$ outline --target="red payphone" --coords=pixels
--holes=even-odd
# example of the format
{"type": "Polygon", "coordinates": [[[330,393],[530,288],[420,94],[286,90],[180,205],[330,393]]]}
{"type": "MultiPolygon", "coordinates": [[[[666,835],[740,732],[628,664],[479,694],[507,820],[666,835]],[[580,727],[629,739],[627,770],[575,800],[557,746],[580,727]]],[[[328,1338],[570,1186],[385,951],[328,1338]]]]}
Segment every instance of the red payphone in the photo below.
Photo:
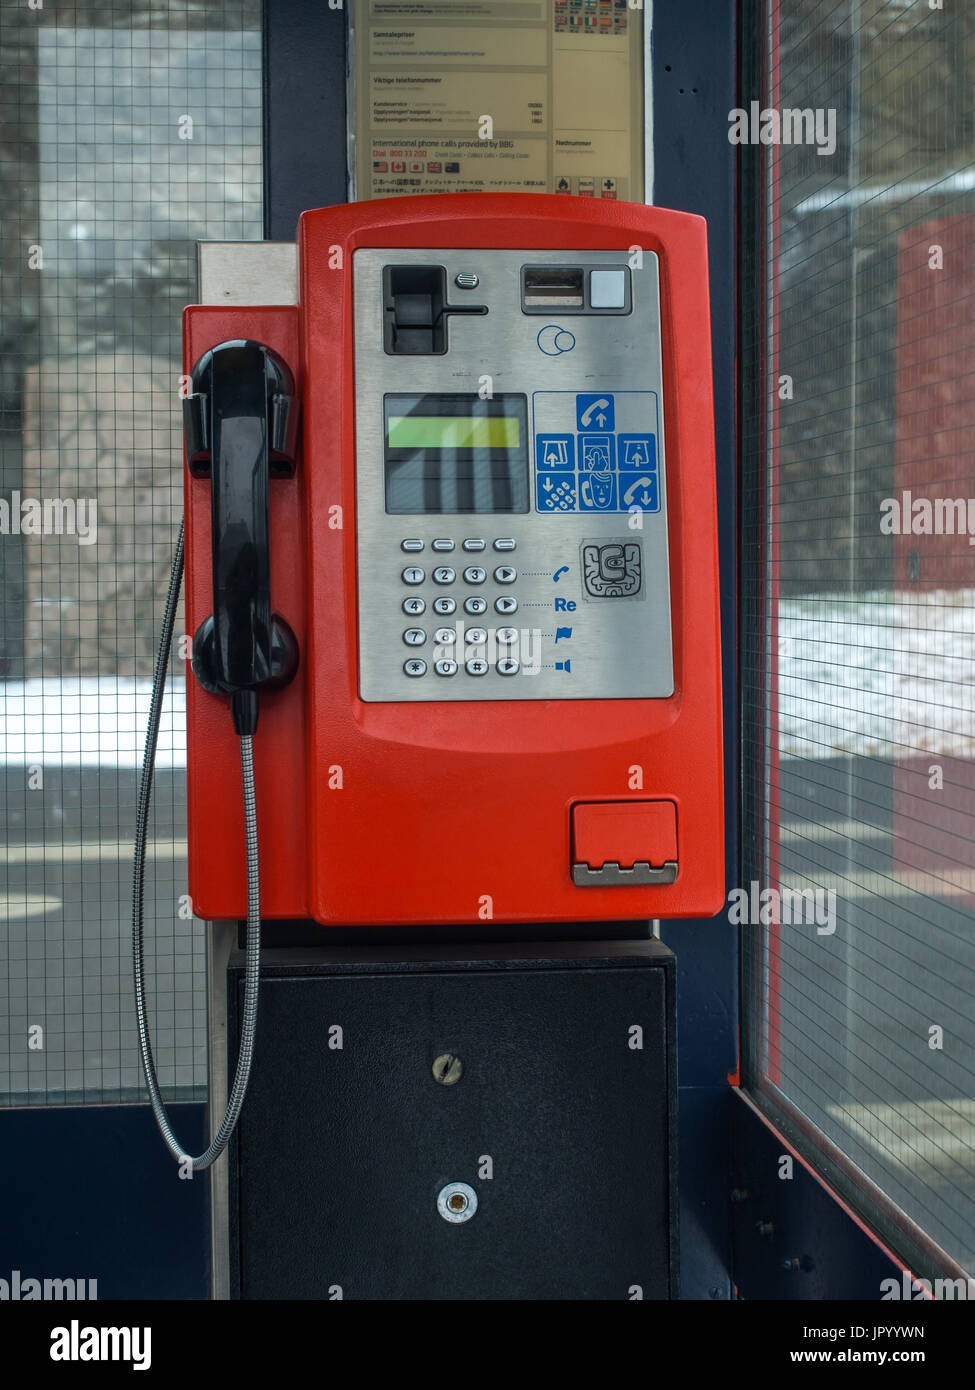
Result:
{"type": "MultiPolygon", "coordinates": [[[[263,694],[254,766],[261,818],[262,914],[350,926],[605,920],[715,913],[724,897],[716,527],[705,225],[699,218],[642,206],[584,204],[553,196],[449,195],[358,204],[309,212],[300,219],[298,307],[186,310],[185,363],[201,405],[244,434],[248,392],[271,433],[270,474],[255,508],[269,540],[269,602],[277,615],[270,645],[289,682],[263,694]],[[301,403],[301,446],[284,438],[301,403]]],[[[230,696],[215,695],[188,677],[190,894],[200,917],[241,917],[246,909],[244,834],[230,696]]],[[[220,551],[251,498],[235,504],[191,455],[186,478],[186,616],[197,654],[213,640],[213,613],[234,641],[233,587],[249,569],[246,553],[220,551]],[[215,606],[215,585],[232,598],[215,606]]]]}
{"type": "Polygon", "coordinates": [[[297,306],[187,308],[184,319],[186,616],[193,662],[187,677],[189,890],[198,917],[248,920],[247,976],[239,1060],[226,1117],[204,1156],[186,1159],[164,1116],[150,1053],[142,963],[142,859],[155,737],[182,564],[182,536],[170,584],[139,804],[133,920],[137,1007],[144,1068],[155,1113],[173,1154],[206,1168],[224,1148],[242,1103],[254,1045],[261,920],[300,918],[339,928],[478,928],[713,915],[724,902],[721,712],[715,482],[705,222],[652,207],[531,195],[456,194],[380,201],[305,212],[299,225],[297,306]]]}

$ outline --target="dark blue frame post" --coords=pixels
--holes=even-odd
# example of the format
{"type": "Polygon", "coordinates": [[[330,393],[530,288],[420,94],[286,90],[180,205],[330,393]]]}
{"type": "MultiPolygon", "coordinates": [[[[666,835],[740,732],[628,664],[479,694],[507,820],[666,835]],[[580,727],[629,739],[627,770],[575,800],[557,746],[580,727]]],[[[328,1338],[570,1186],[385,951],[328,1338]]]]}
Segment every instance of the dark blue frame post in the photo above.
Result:
{"type": "MultiPolygon", "coordinates": [[[[708,222],[722,618],[727,886],[737,882],[739,826],[737,649],[737,458],[735,416],[736,313],[735,148],[728,141],[728,113],[737,106],[736,6],[727,0],[700,0],[692,6],[677,0],[656,0],[653,9],[652,53],[654,204],[702,215],[708,222]]],[[[661,935],[677,956],[681,1223],[681,1291],[685,1299],[730,1298],[730,1108],[733,1097],[727,1078],[738,1070],[738,932],[723,913],[712,920],[664,922],[661,935]]]]}
{"type": "Polygon", "coordinates": [[[312,208],[347,202],[346,57],[347,49],[347,22],[345,8],[332,9],[324,0],[264,0],[263,14],[264,116],[264,235],[269,240],[293,241],[300,212],[312,208]]]}

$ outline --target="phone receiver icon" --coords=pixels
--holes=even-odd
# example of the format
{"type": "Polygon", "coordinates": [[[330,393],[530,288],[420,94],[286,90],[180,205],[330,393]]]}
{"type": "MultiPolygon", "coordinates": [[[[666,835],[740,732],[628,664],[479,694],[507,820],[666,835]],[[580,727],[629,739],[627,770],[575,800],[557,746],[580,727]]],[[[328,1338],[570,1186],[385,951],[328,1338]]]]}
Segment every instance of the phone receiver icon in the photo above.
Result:
{"type": "MultiPolygon", "coordinates": [[[[599,398],[591,403],[582,414],[580,417],[580,425],[584,428],[589,428],[592,422],[593,417],[597,411],[603,412],[609,410],[610,404],[609,400],[605,398],[599,398]]],[[[600,422],[601,424],[606,417],[601,417],[600,422]]]]}
{"type": "Polygon", "coordinates": [[[558,582],[561,575],[569,572],[569,567],[565,564],[553,574],[553,582],[558,582]]]}

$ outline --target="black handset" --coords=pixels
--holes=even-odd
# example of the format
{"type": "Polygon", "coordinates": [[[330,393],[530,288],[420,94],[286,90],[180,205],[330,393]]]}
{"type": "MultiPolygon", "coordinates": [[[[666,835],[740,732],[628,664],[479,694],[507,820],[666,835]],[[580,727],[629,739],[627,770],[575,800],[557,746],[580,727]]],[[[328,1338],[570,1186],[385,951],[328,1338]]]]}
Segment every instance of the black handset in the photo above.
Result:
{"type": "Polygon", "coordinates": [[[192,669],[203,687],[212,693],[231,694],[234,723],[237,734],[253,734],[257,723],[257,689],[288,684],[298,668],[298,644],[288,624],[270,608],[269,478],[293,476],[296,465],[298,406],[292,372],[272,349],[251,340],[231,340],[218,345],[200,357],[192,372],[193,393],[184,398],[183,409],[188,468],[194,476],[211,478],[213,613],[197,628],[192,647],[192,669]]]}

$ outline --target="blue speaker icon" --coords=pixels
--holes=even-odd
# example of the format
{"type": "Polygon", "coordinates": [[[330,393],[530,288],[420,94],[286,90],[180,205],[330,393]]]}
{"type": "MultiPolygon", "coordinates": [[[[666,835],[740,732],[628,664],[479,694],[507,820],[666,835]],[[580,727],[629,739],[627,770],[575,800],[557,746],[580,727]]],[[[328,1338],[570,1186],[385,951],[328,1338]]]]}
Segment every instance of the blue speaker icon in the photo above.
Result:
{"type": "Polygon", "coordinates": [[[564,671],[567,673],[571,673],[571,660],[567,660],[563,662],[555,662],[555,669],[558,671],[564,671]]]}

